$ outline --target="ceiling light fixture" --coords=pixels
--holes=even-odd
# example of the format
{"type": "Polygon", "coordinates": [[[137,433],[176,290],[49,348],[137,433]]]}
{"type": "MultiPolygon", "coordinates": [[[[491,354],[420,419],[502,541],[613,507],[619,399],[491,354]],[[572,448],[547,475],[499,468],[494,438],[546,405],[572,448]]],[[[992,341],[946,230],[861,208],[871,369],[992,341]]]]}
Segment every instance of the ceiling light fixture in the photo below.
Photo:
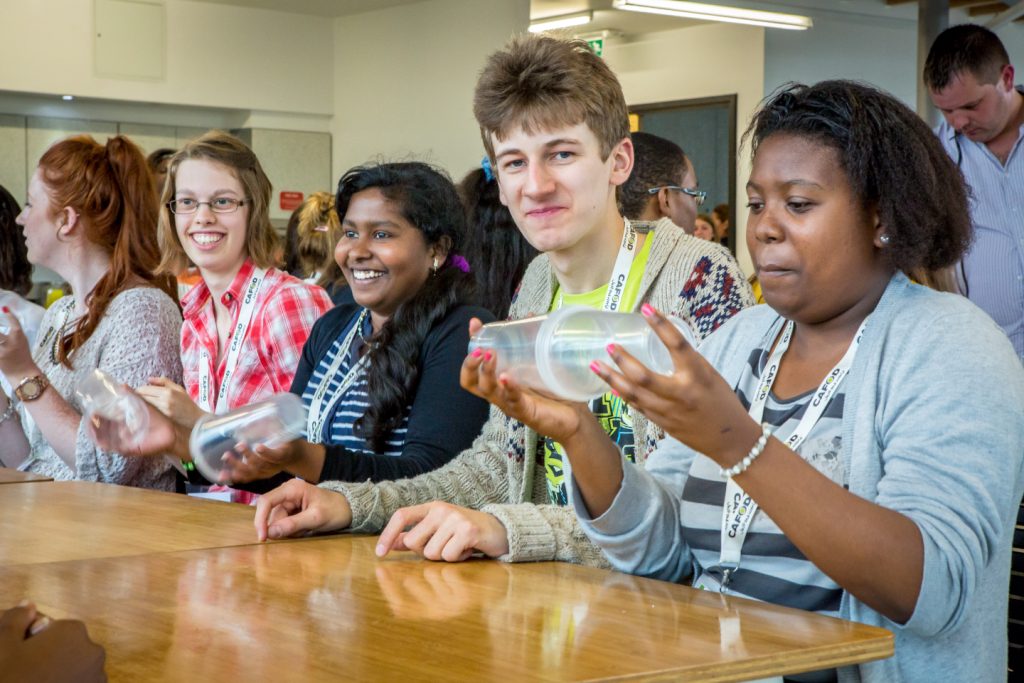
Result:
{"type": "Polygon", "coordinates": [[[792,30],[805,30],[813,26],[812,18],[806,16],[738,8],[677,0],[614,0],[613,5],[616,9],[717,22],[736,23],[792,30]]]}
{"type": "Polygon", "coordinates": [[[62,95],[62,100],[66,101],[70,101],[74,100],[74,96],[70,95],[62,95]]]}
{"type": "Polygon", "coordinates": [[[569,14],[547,17],[531,22],[528,30],[532,33],[537,33],[566,28],[584,25],[593,22],[593,11],[583,11],[569,14]]]}

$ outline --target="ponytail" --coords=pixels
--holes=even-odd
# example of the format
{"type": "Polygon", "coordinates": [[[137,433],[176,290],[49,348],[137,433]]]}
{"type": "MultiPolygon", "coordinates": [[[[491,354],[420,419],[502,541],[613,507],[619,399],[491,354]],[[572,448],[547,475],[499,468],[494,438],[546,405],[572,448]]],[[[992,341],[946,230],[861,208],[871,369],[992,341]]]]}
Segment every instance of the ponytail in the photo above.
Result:
{"type": "Polygon", "coordinates": [[[154,276],[154,271],[159,261],[156,230],[158,212],[155,184],[144,157],[136,145],[123,136],[115,136],[101,146],[92,137],[83,135],[66,139],[49,148],[40,160],[39,166],[52,198],[51,208],[73,207],[81,216],[86,240],[104,249],[110,256],[111,266],[90,292],[75,292],[76,296],[85,298],[87,312],[57,346],[57,360],[71,369],[71,355],[87,341],[100,323],[111,302],[118,294],[140,284],[157,287],[176,301],[176,290],[172,278],[154,276]]]}

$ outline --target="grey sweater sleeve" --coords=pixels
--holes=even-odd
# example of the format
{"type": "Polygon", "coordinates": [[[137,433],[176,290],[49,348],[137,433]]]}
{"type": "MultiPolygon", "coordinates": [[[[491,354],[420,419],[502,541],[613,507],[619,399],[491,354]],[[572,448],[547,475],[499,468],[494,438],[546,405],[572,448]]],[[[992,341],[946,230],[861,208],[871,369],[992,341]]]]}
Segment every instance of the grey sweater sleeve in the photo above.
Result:
{"type": "Polygon", "coordinates": [[[341,493],[348,499],[353,515],[351,529],[356,532],[375,533],[381,531],[395,511],[402,507],[441,500],[457,505],[477,509],[489,503],[507,502],[514,493],[509,490],[510,475],[508,471],[513,459],[507,452],[508,418],[492,407],[489,418],[483,430],[470,448],[462,452],[441,468],[410,478],[393,481],[352,483],[337,481],[321,482],[320,487],[341,493]]]}

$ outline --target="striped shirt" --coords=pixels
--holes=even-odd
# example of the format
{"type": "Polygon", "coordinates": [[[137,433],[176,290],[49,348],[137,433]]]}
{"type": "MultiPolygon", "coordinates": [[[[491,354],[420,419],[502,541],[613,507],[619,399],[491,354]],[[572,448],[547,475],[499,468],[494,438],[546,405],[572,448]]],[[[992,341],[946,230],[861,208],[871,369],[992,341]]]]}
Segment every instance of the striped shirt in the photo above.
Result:
{"type": "MultiPolygon", "coordinates": [[[[382,452],[374,451],[367,442],[353,431],[353,423],[364,415],[369,406],[366,370],[365,364],[359,371],[358,376],[343,395],[335,404],[331,412],[324,421],[322,441],[325,445],[338,445],[356,453],[395,456],[402,455],[407,433],[411,406],[407,406],[400,426],[389,434],[386,443],[386,449],[382,452]]],[[[365,342],[372,334],[372,323],[370,317],[366,316],[359,334],[355,335],[349,349],[343,347],[351,325],[346,327],[314,370],[302,394],[302,400],[308,409],[317,390],[326,379],[328,387],[324,404],[324,408],[336,394],[340,386],[357,362],[365,346],[365,342]],[[339,371],[332,376],[327,377],[327,372],[339,353],[344,355],[339,371]]],[[[358,319],[358,315],[353,318],[353,325],[358,319]]]]}
{"type": "MultiPolygon", "coordinates": [[[[1019,357],[1024,360],[1024,125],[1004,165],[983,143],[973,141],[959,134],[944,120],[935,130],[950,157],[958,163],[970,190],[970,210],[974,231],[973,242],[963,259],[960,286],[970,299],[989,314],[1008,335],[1019,357]]],[[[1024,85],[1016,88],[1024,95],[1024,85]]]]}
{"type": "MultiPolygon", "coordinates": [[[[764,511],[759,509],[754,517],[742,548],[740,567],[732,574],[726,593],[838,617],[842,589],[812,563],[793,545],[764,511]]],[[[684,488],[681,512],[684,538],[690,547],[697,565],[694,569],[695,579],[705,572],[719,582],[723,576],[718,564],[720,560],[722,513],[727,481],[719,475],[720,468],[708,457],[697,455],[684,488]]],[[[830,479],[845,487],[848,478],[840,463],[841,427],[845,392],[839,390],[797,451],[803,458],[830,479]]],[[[815,390],[781,401],[772,391],[768,397],[762,421],[769,424],[775,436],[784,441],[794,432],[810,401],[815,390]]],[[[769,356],[769,349],[757,348],[751,354],[737,386],[737,393],[744,406],[749,408],[750,398],[756,391],[769,356]]]]}

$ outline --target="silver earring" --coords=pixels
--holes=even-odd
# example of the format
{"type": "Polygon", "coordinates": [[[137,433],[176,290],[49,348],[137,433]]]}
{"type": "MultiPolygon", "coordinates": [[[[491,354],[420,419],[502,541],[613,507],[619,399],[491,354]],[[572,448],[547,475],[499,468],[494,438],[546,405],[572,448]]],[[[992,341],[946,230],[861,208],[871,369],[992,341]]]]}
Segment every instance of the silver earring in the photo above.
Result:
{"type": "Polygon", "coordinates": [[[891,241],[890,234],[885,233],[880,236],[879,240],[883,246],[889,245],[891,241]]]}
{"type": "Polygon", "coordinates": [[[439,266],[438,258],[434,256],[433,261],[433,267],[432,269],[434,274],[436,274],[438,270],[439,266]]]}

